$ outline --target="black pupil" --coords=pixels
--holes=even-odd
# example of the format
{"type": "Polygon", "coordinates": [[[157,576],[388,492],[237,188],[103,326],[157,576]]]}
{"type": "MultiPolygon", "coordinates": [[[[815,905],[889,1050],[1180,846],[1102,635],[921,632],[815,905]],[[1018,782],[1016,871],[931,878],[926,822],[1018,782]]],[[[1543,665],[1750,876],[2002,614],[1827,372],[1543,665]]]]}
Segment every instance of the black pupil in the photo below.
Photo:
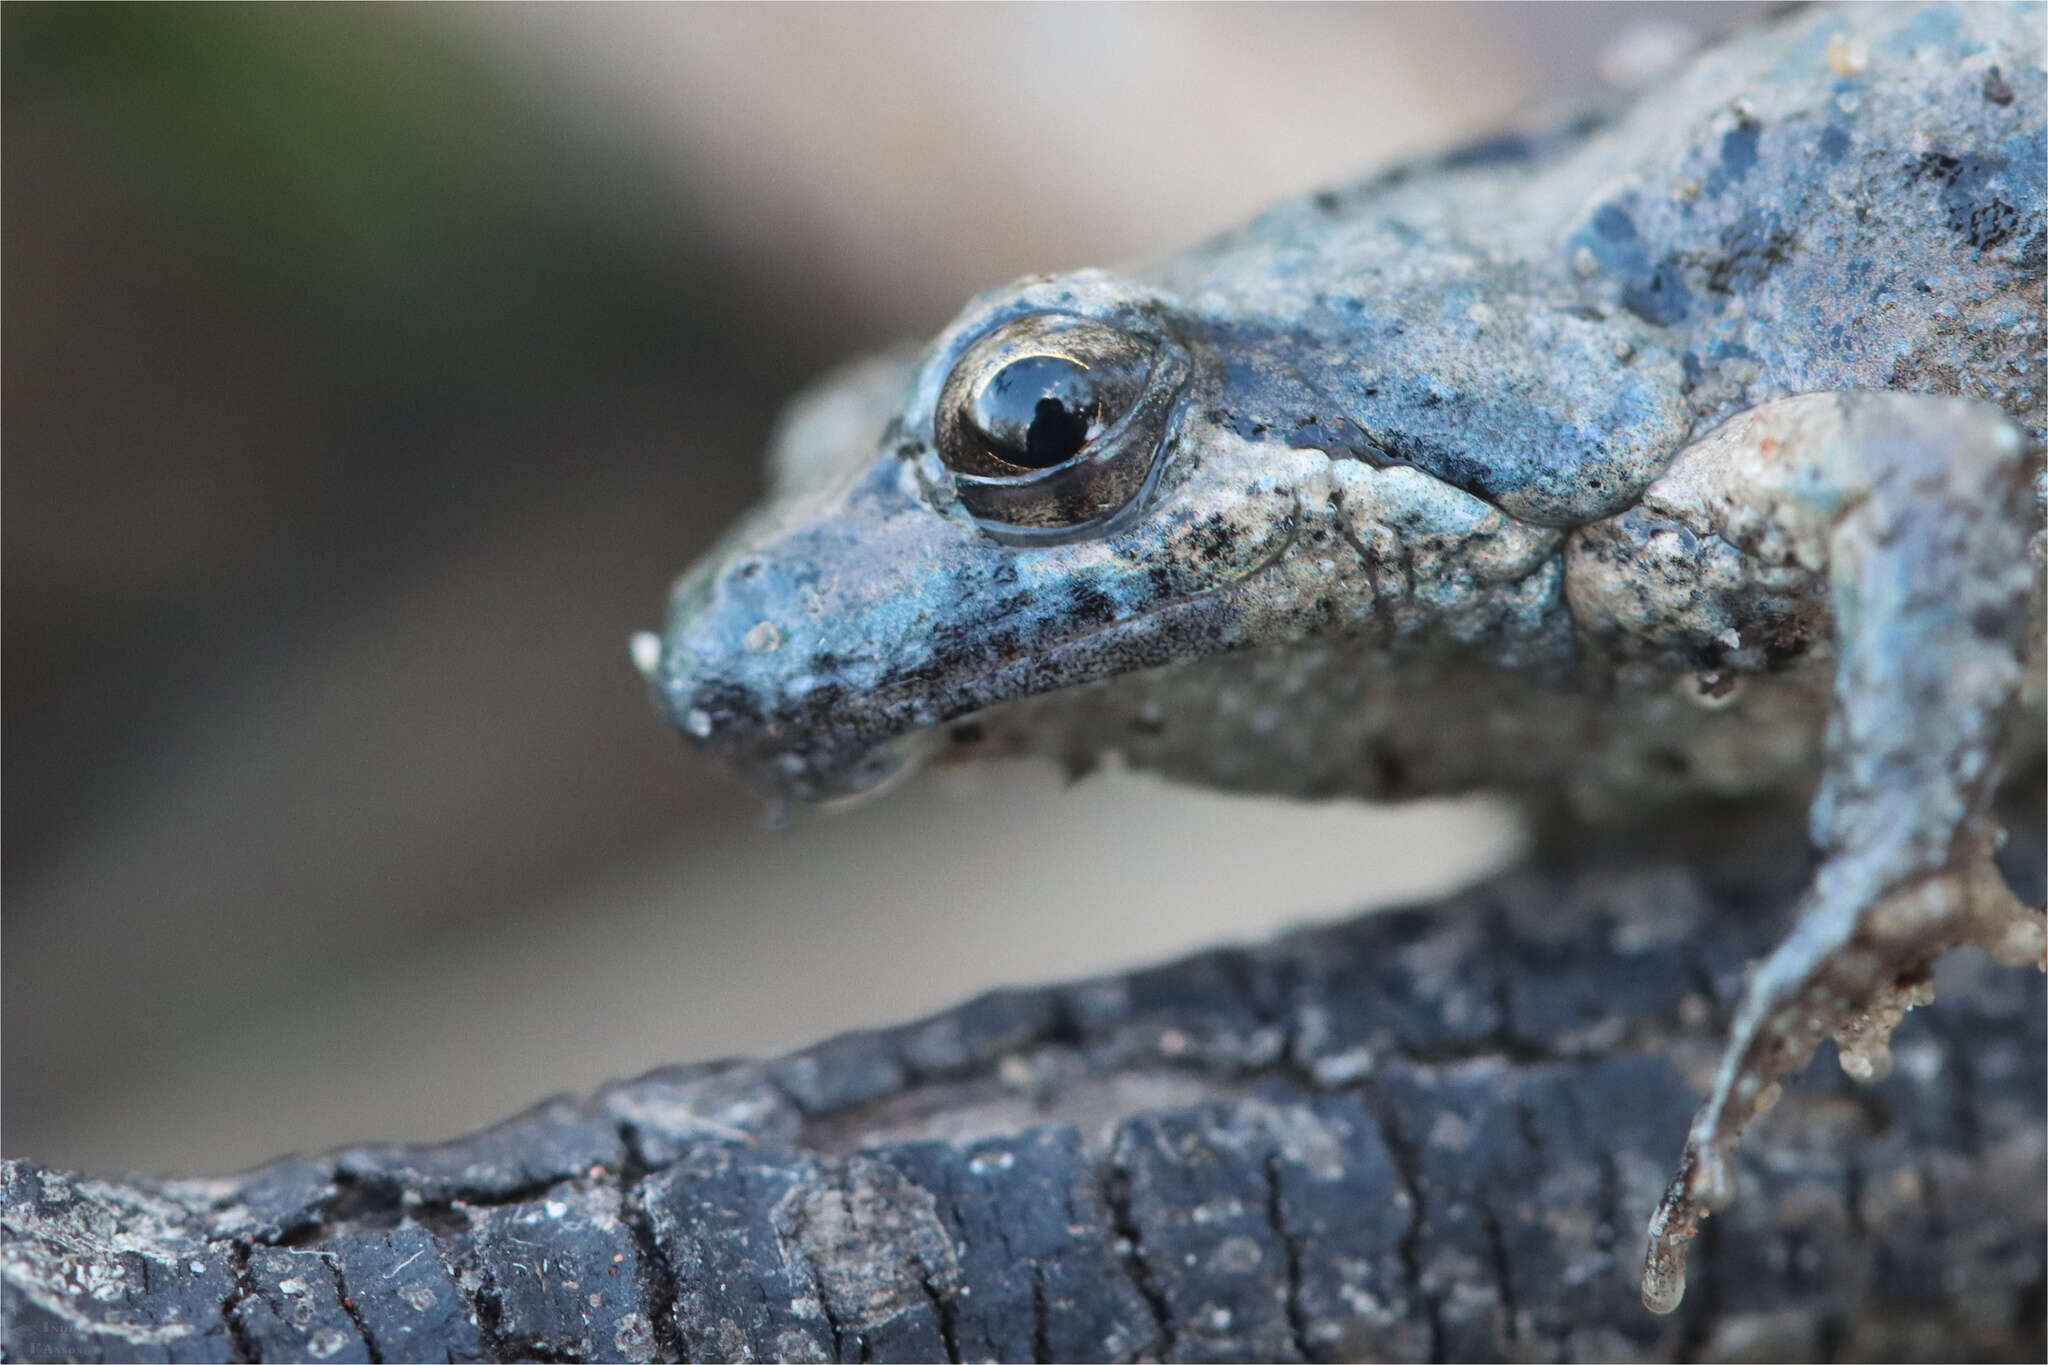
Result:
{"type": "Polygon", "coordinates": [[[994,455],[1008,463],[1031,469],[1047,468],[1069,460],[1087,444],[1091,422],[1097,418],[1100,406],[1094,378],[1087,366],[1064,356],[1040,355],[1020,358],[1003,367],[986,385],[976,400],[973,417],[994,455]]]}
{"type": "Polygon", "coordinates": [[[1087,440],[1088,420],[1086,416],[1069,410],[1059,398],[1047,396],[1037,402],[1033,420],[1027,432],[1025,464],[1033,468],[1044,468],[1064,461],[1080,450],[1087,440]]]}

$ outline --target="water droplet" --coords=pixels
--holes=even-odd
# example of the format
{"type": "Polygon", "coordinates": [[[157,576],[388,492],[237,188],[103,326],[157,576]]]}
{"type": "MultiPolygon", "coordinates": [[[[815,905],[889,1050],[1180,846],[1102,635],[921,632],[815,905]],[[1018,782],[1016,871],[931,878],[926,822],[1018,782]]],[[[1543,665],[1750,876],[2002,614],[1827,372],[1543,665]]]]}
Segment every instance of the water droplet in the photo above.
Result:
{"type": "Polygon", "coordinates": [[[713,722],[709,713],[700,708],[693,707],[687,713],[685,719],[685,727],[691,735],[701,739],[710,737],[713,729],[713,722]]]}

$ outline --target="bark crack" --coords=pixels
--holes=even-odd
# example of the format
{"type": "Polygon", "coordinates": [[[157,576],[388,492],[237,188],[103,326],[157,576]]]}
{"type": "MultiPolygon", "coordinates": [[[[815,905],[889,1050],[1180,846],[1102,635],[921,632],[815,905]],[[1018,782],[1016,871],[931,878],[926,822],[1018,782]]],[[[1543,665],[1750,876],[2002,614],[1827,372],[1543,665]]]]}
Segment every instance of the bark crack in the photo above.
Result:
{"type": "Polygon", "coordinates": [[[361,1339],[372,1365],[382,1365],[384,1357],[363,1319],[348,1288],[340,1257],[332,1253],[324,1253],[323,1258],[330,1269],[339,1305],[361,1339]]]}
{"type": "Polygon", "coordinates": [[[941,1340],[949,1365],[960,1365],[962,1358],[957,1332],[957,1310],[950,1294],[942,1290],[921,1258],[913,1258],[912,1262],[919,1276],[919,1284],[934,1311],[941,1340]]]}
{"type": "Polygon", "coordinates": [[[1267,1155],[1264,1164],[1267,1190],[1266,1213],[1269,1226],[1283,1249],[1286,1280],[1284,1302],[1284,1311],[1293,1345],[1304,1361],[1317,1359],[1309,1341],[1309,1327],[1301,1299],[1303,1277],[1302,1264],[1302,1239],[1290,1233],[1285,1216],[1280,1155],[1276,1151],[1267,1155]]]}
{"type": "Polygon", "coordinates": [[[474,1284],[468,1283],[460,1273],[454,1279],[458,1292],[469,1302],[476,1322],[480,1343],[495,1361],[504,1362],[530,1358],[531,1352],[516,1348],[503,1334],[503,1307],[497,1287],[488,1275],[478,1270],[474,1284]]]}
{"type": "Polygon", "coordinates": [[[638,1252],[638,1282],[658,1359],[680,1361],[685,1358],[675,1312],[679,1293],[676,1277],[654,1233],[652,1221],[644,1202],[644,1180],[648,1173],[639,1148],[637,1130],[632,1123],[621,1123],[617,1128],[625,1158],[618,1174],[620,1217],[632,1237],[638,1252]]]}
{"type": "Polygon", "coordinates": [[[1177,1335],[1172,1322],[1170,1305],[1154,1281],[1143,1250],[1142,1234],[1132,1211],[1129,1171],[1110,1158],[1106,1162],[1101,1182],[1101,1196],[1111,1216],[1111,1227],[1118,1239],[1115,1257],[1150,1310],[1158,1333],[1150,1354],[1164,1359],[1171,1351],[1177,1335]]]}
{"type": "Polygon", "coordinates": [[[1032,1358],[1035,1365],[1048,1365],[1053,1359],[1049,1333],[1049,1315],[1041,1267],[1034,1265],[1032,1269],[1031,1282],[1033,1318],[1032,1343],[1032,1358]]]}
{"type": "Polygon", "coordinates": [[[1422,1238],[1427,1219],[1426,1183],[1419,1156],[1387,1095],[1375,1079],[1368,1077],[1358,1087],[1363,1099],[1375,1119],[1396,1172],[1409,1199],[1408,1222],[1398,1243],[1398,1252],[1410,1290],[1423,1309],[1430,1339],[1430,1361],[1437,1362],[1445,1359],[1445,1334],[1439,1300],[1428,1289],[1422,1263],[1422,1238]]]}
{"type": "Polygon", "coordinates": [[[1506,1341],[1513,1343],[1519,1340],[1519,1312],[1516,1298],[1509,1254],[1502,1225],[1498,1216],[1490,1206],[1482,1203],[1477,1206],[1477,1215],[1485,1235],[1502,1308],[1506,1341]]]}
{"type": "Polygon", "coordinates": [[[254,1364],[261,1361],[261,1357],[240,1319],[238,1308],[256,1293],[249,1271],[251,1245],[246,1239],[236,1238],[227,1243],[225,1249],[227,1262],[235,1281],[235,1292],[222,1301],[221,1313],[238,1361],[254,1364]]]}

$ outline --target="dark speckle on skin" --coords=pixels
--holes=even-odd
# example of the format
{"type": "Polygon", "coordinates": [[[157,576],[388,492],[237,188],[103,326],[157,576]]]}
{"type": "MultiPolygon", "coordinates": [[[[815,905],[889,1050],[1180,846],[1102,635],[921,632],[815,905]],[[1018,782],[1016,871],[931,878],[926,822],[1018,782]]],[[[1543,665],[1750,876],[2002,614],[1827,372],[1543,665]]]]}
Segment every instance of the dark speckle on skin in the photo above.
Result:
{"type": "Polygon", "coordinates": [[[1574,140],[1583,139],[1609,126],[1612,120],[1608,112],[1598,109],[1589,109],[1573,118],[1567,126],[1567,135],[1574,140]]]}
{"type": "Polygon", "coordinates": [[[1721,144],[1721,162],[1730,180],[1740,181],[1757,162],[1761,124],[1754,120],[1745,118],[1733,129],[1724,134],[1721,144]]]}
{"type": "Polygon", "coordinates": [[[1377,465],[1387,463],[1386,454],[1352,420],[1340,416],[1327,422],[1311,415],[1297,418],[1293,429],[1286,438],[1290,447],[1321,449],[1334,458],[1354,459],[1377,465]]]}
{"type": "Polygon", "coordinates": [[[1238,536],[1237,528],[1221,513],[1211,515],[1205,519],[1196,538],[1196,543],[1205,554],[1219,558],[1227,554],[1236,543],[1238,536]]]}
{"type": "Polygon", "coordinates": [[[1444,155],[1438,163],[1445,170],[1526,162],[1532,160],[1536,151],[1534,142],[1526,135],[1511,133],[1486,138],[1456,149],[1444,155]]]}
{"type": "Polygon", "coordinates": [[[1115,607],[1111,599],[1098,589],[1086,584],[1077,584],[1069,595],[1068,608],[1071,620],[1078,625],[1084,626],[1107,623],[1115,617],[1115,607]]]}
{"type": "Polygon", "coordinates": [[[829,715],[847,694],[847,688],[836,682],[825,682],[814,688],[805,698],[804,705],[814,713],[829,715]]]}
{"type": "Polygon", "coordinates": [[[1938,185],[1949,229],[1975,250],[1982,251],[1997,247],[2012,236],[2021,218],[2020,210],[1993,191],[1991,182],[2006,167],[1982,158],[1931,152],[1921,155],[1908,172],[1908,181],[1932,181],[1938,185]]]}
{"type": "Polygon", "coordinates": [[[1654,267],[1633,215],[1619,203],[1607,203],[1594,211],[1587,230],[1577,238],[1592,250],[1604,266],[1624,282],[1621,299],[1623,306],[1645,321],[1660,326],[1674,326],[1692,315],[1692,298],[1678,259],[1670,255],[1654,267]]]}
{"type": "Polygon", "coordinates": [[[1638,235],[1633,220],[1625,210],[1614,204],[1605,204],[1596,211],[1592,219],[1593,230],[1604,240],[1619,243],[1636,241],[1638,235]]]}
{"type": "Polygon", "coordinates": [[[1789,260],[1794,234],[1782,226],[1777,215],[1768,211],[1751,210],[1724,232],[1721,243],[1723,256],[1711,266],[1705,283],[1709,292],[1731,294],[1754,288],[1769,275],[1773,267],[1789,260]]]}
{"type": "Polygon", "coordinates": [[[1988,69],[1982,87],[1983,98],[1996,105],[2007,106],[2011,105],[2015,98],[2015,93],[2009,83],[2003,78],[2000,68],[1994,65],[1988,69]]]}
{"type": "Polygon", "coordinates": [[[1691,294],[1676,261],[1668,259],[1658,265],[1648,278],[1631,281],[1623,290],[1622,303],[1630,311],[1653,325],[1672,326],[1686,319],[1691,313],[1691,294]]]}
{"type": "Polygon", "coordinates": [[[1980,639],[2002,639],[2014,626],[2015,609],[2009,603],[1992,606],[1981,606],[1972,612],[1970,622],[1972,630],[1980,639]]]}
{"type": "Polygon", "coordinates": [[[1819,151],[1823,158],[1830,161],[1839,161],[1846,153],[1850,145],[1850,138],[1845,129],[1838,125],[1830,125],[1822,131],[1819,141],[1819,151]]]}

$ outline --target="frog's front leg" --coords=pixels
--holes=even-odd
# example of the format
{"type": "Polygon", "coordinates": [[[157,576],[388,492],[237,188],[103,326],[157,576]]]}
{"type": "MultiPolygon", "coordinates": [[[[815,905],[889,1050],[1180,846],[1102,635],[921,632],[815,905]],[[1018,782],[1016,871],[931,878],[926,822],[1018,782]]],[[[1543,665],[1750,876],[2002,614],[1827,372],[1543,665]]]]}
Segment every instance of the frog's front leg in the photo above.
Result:
{"type": "Polygon", "coordinates": [[[1642,1292],[1651,1310],[1670,1312],[1683,1296],[1685,1251],[1701,1219],[1733,1198],[1732,1158],[1743,1126],[1777,1099],[1779,1079],[1803,1067],[1822,1038],[1835,1036],[1845,1070],[1871,1080],[1887,1067],[1886,1037],[1908,1007],[1927,999],[1927,970],[1947,948],[1973,941],[2009,964],[2042,961],[2043,919],[2017,902],[1990,861],[1995,832],[1988,815],[2007,718],[2023,680],[2038,564],[2037,458],[1998,410],[1966,399],[1861,392],[1804,396],[1752,409],[1685,450],[1617,528],[1585,528],[1574,548],[1584,569],[1573,595],[1583,617],[1680,656],[1716,639],[1739,657],[1757,626],[1786,639],[1831,639],[1836,661],[1823,769],[1809,824],[1823,861],[1790,935],[1751,975],[1713,1091],[1694,1122],[1673,1184],[1653,1218],[1642,1292]]]}

